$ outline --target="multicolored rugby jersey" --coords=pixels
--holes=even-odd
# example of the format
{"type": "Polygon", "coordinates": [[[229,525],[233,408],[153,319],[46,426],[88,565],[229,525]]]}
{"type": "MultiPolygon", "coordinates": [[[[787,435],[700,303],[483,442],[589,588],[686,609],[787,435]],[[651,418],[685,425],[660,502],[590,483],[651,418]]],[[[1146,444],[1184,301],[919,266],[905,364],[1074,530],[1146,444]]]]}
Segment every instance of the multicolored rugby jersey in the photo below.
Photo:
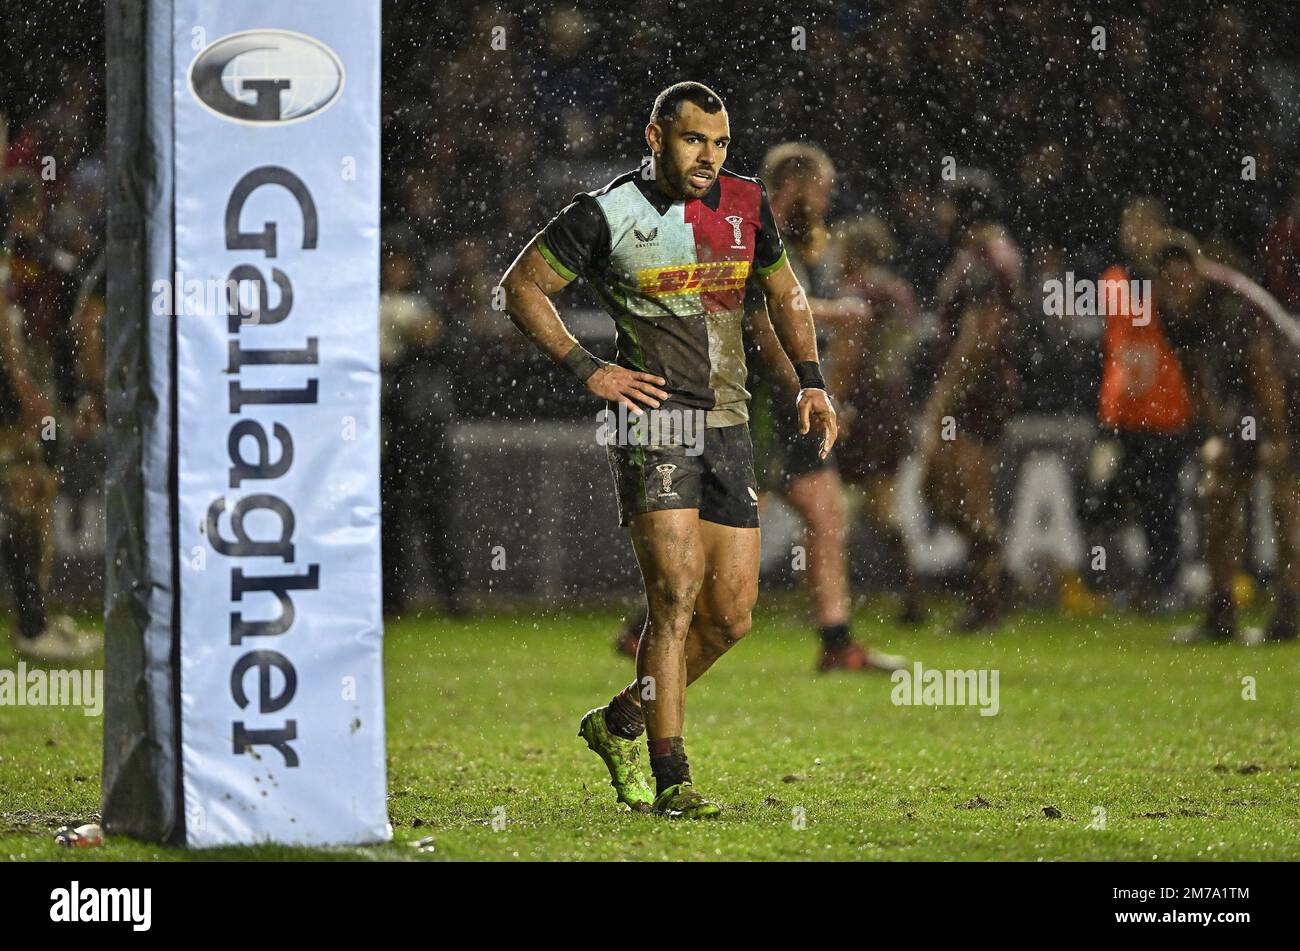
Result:
{"type": "Polygon", "coordinates": [[[787,257],[761,181],[738,175],[723,168],[703,198],[673,202],[638,171],[626,173],[599,190],[578,195],[537,236],[538,250],[553,268],[569,281],[581,275],[598,295],[617,325],[617,364],[664,377],[669,398],[661,408],[703,409],[708,428],[735,425],[748,421],[748,399],[742,329],[745,286],[750,274],[767,275],[781,267],[787,257]]]}

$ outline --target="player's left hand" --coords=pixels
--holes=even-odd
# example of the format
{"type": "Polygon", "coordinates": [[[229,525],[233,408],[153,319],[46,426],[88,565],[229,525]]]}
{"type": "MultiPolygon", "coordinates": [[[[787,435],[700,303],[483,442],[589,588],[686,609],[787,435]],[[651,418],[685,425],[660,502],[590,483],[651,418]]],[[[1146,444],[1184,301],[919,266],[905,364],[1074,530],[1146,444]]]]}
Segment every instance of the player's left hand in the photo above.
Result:
{"type": "Polygon", "coordinates": [[[819,458],[825,459],[835,444],[838,433],[837,415],[825,390],[818,388],[807,388],[800,391],[796,400],[801,434],[808,434],[812,429],[821,432],[822,442],[819,452],[819,458]]]}

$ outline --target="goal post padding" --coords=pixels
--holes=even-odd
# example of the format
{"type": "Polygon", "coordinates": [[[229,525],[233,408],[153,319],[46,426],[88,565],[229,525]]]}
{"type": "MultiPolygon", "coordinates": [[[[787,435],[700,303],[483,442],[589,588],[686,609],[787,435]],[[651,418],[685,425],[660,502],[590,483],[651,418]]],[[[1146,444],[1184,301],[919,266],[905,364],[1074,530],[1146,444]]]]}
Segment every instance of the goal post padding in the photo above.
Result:
{"type": "Polygon", "coordinates": [[[321,846],[388,839],[384,745],[379,527],[378,311],[380,3],[376,0],[341,0],[328,6],[247,0],[111,0],[107,5],[109,183],[106,344],[110,456],[106,478],[106,681],[103,810],[106,831],[153,841],[199,846],[268,842],[321,846]]]}

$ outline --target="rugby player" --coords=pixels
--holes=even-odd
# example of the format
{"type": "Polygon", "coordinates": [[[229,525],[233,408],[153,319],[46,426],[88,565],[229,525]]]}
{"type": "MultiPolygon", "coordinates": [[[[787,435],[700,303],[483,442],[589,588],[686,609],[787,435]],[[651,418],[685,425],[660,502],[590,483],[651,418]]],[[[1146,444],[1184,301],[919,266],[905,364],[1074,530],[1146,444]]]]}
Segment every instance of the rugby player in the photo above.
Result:
{"type": "Polygon", "coordinates": [[[1001,530],[993,508],[992,496],[1003,432],[1018,401],[1021,382],[1014,357],[1017,322],[1027,300],[1022,253],[1004,226],[998,222],[1000,203],[995,183],[985,172],[962,173],[950,193],[956,209],[956,253],[941,278],[936,293],[941,323],[941,368],[922,415],[918,459],[923,493],[938,517],[952,522],[967,542],[971,567],[967,607],[955,626],[958,633],[982,633],[997,627],[1005,611],[1001,530]]]}
{"type": "MultiPolygon", "coordinates": [[[[1190,237],[1177,237],[1160,250],[1154,294],[1169,339],[1184,370],[1195,418],[1204,437],[1202,456],[1204,469],[1200,495],[1206,507],[1206,557],[1212,587],[1202,621],[1173,633],[1174,643],[1229,642],[1238,636],[1233,581],[1243,559],[1244,513],[1255,478],[1268,473],[1275,485],[1285,486],[1295,479],[1284,384],[1274,351],[1279,343],[1231,269],[1204,259],[1190,237]]],[[[1275,496],[1273,512],[1279,545],[1273,592],[1273,613],[1264,631],[1247,633],[1246,640],[1286,641],[1297,637],[1297,599],[1296,514],[1291,494],[1283,491],[1275,496]]]]}
{"type": "MultiPolygon", "coordinates": [[[[848,544],[849,527],[842,482],[834,455],[822,456],[813,437],[797,431],[795,415],[784,410],[783,394],[797,392],[799,383],[773,332],[761,294],[751,294],[747,307],[756,358],[751,360],[751,380],[774,397],[773,431],[764,488],[779,495],[796,512],[805,526],[807,547],[806,584],[822,645],[816,668],[823,672],[837,669],[893,671],[907,666],[905,658],[876,651],[854,640],[851,632],[848,544]]],[[[767,152],[759,173],[770,189],[773,213],[785,237],[788,257],[801,286],[810,291],[809,305],[819,328],[827,332],[823,341],[828,366],[842,368],[860,359],[873,313],[862,296],[835,294],[827,281],[816,279],[830,243],[826,221],[835,175],[834,165],[824,150],[805,143],[783,143],[767,152]]]]}
{"type": "MultiPolygon", "coordinates": [[[[752,281],[747,292],[746,315],[751,334],[747,358],[750,391],[771,399],[774,408],[771,438],[764,445],[767,466],[763,467],[761,505],[772,492],[780,496],[800,518],[806,531],[806,567],[804,577],[822,645],[816,668],[823,672],[838,669],[892,671],[906,667],[906,659],[874,650],[852,637],[848,564],[849,524],[835,452],[823,457],[815,434],[800,434],[798,417],[787,409],[789,396],[797,393],[801,385],[768,320],[761,288],[752,281]]],[[[835,174],[833,163],[822,149],[803,143],[783,143],[768,151],[759,172],[770,193],[772,210],[785,244],[788,259],[800,286],[814,295],[807,300],[819,330],[818,345],[831,369],[857,364],[869,333],[872,309],[858,295],[832,295],[825,280],[817,281],[815,271],[828,251],[829,231],[826,224],[835,174]]],[[[630,620],[615,644],[622,653],[633,653],[644,626],[644,611],[630,620]]]]}
{"type": "Polygon", "coordinates": [[[99,649],[98,639],[79,631],[68,615],[48,616],[46,599],[53,563],[53,507],[58,488],[57,478],[46,457],[47,442],[40,437],[55,413],[53,374],[40,370],[47,365],[31,359],[24,326],[25,312],[18,302],[11,271],[23,238],[39,233],[44,204],[38,189],[0,194],[0,263],[0,555],[13,592],[16,622],[10,637],[18,655],[41,662],[63,662],[85,657],[99,649]]]}
{"type": "Polygon", "coordinates": [[[667,87],[656,99],[644,135],[654,157],[647,174],[634,169],[593,192],[578,195],[521,252],[502,279],[506,311],[524,334],[615,412],[620,407],[651,418],[648,433],[685,432],[685,413],[705,423],[698,453],[685,438],[653,440],[621,438],[606,446],[621,512],[643,577],[649,620],[637,653],[637,680],[582,718],[579,734],[604,761],[620,803],[674,817],[702,818],[717,815],[720,808],[694,787],[683,739],[686,688],[749,631],[757,591],[759,560],[758,497],[749,432],[742,331],[744,285],[752,272],[762,286],[777,334],[800,379],[797,405],[801,429],[820,434],[819,454],[825,458],[836,440],[836,422],[819,366],[812,314],[790,266],[762,183],[723,168],[732,136],[722,98],[701,83],[686,82],[667,87]],[[594,289],[617,326],[617,359],[605,364],[586,351],[566,328],[549,298],[580,275],[594,289]],[[639,736],[645,731],[656,788],[652,793],[641,769],[639,736]]]}
{"type": "Polygon", "coordinates": [[[840,287],[847,292],[861,294],[872,307],[872,318],[861,333],[853,336],[854,348],[833,354],[843,359],[829,362],[828,387],[838,406],[841,436],[835,449],[840,476],[862,505],[862,516],[884,551],[885,560],[895,572],[902,606],[896,621],[907,626],[921,624],[925,617],[919,580],[913,567],[897,512],[900,470],[911,447],[910,423],[914,412],[908,377],[919,338],[920,310],[915,289],[892,264],[896,257],[896,243],[883,219],[873,215],[844,224],[840,229],[840,287]]]}

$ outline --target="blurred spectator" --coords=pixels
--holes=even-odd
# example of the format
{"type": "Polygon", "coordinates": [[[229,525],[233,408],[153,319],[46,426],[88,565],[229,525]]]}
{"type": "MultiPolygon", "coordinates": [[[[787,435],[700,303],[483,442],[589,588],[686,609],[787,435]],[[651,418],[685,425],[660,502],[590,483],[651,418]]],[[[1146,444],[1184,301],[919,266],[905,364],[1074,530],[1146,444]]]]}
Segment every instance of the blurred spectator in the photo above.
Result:
{"type": "Polygon", "coordinates": [[[1300,170],[1293,176],[1293,187],[1287,203],[1272,226],[1265,240],[1263,252],[1266,285],[1283,306],[1294,313],[1300,313],[1300,170]]]}
{"type": "Polygon", "coordinates": [[[381,474],[385,614],[401,614],[407,607],[407,582],[422,545],[430,576],[452,611],[460,610],[460,569],[450,521],[452,462],[447,441],[447,424],[456,416],[442,320],[419,290],[418,241],[411,230],[397,225],[385,231],[381,273],[380,322],[380,354],[382,381],[381,417],[384,430],[381,474]],[[411,550],[412,528],[417,549],[411,550]]]}
{"type": "Polygon", "coordinates": [[[47,200],[33,175],[23,170],[10,170],[5,201],[8,209],[8,228],[3,238],[10,269],[9,299],[22,312],[25,341],[38,376],[53,387],[50,395],[65,403],[73,403],[75,388],[67,323],[71,308],[76,258],[55,245],[47,236],[47,200]]]}

